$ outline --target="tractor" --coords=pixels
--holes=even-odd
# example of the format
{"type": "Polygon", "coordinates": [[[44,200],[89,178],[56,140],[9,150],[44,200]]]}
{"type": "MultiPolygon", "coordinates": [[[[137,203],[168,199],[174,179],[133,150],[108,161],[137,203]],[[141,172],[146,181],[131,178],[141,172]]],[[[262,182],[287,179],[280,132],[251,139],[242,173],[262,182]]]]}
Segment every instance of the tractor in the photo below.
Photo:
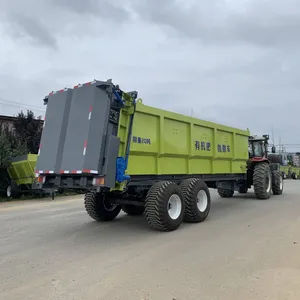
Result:
{"type": "MultiPolygon", "coordinates": [[[[238,181],[238,192],[244,194],[242,193],[247,193],[248,190],[252,185],[257,199],[266,199],[270,198],[272,191],[274,195],[281,195],[283,191],[283,180],[282,175],[280,171],[280,164],[271,162],[268,157],[268,147],[269,135],[265,135],[261,136],[249,136],[249,145],[248,149],[249,153],[249,158],[247,162],[247,179],[244,181],[238,181]]],[[[271,152],[273,153],[277,152],[274,146],[272,146],[271,152]]]]}

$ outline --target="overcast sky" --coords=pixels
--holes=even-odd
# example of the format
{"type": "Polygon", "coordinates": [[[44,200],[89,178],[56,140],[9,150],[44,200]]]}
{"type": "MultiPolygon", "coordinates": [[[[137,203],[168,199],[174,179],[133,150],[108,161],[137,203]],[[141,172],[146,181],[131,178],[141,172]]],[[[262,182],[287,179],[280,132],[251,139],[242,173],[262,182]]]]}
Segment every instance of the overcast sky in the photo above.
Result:
{"type": "Polygon", "coordinates": [[[281,136],[285,143],[300,143],[299,127],[300,123],[300,0],[97,0],[0,0],[0,114],[13,115],[22,109],[31,108],[38,114],[43,114],[42,99],[48,92],[95,79],[104,80],[110,78],[124,90],[137,90],[145,104],[191,115],[191,108],[197,117],[241,128],[249,128],[252,133],[270,133],[273,126],[276,140],[281,136]]]}

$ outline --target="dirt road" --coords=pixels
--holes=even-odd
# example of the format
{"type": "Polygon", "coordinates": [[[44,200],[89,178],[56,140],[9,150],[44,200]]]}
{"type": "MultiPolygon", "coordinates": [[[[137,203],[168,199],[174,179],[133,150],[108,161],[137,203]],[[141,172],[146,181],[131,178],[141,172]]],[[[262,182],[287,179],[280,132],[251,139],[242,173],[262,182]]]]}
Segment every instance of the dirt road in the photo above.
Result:
{"type": "Polygon", "coordinates": [[[184,224],[176,231],[169,233],[161,233],[150,230],[142,217],[129,217],[123,214],[111,223],[99,224],[88,217],[84,210],[82,198],[65,200],[4,204],[0,204],[0,298],[4,300],[48,299],[59,300],[101,299],[110,300],[218,300],[300,299],[300,181],[285,181],[285,194],[265,201],[255,200],[253,194],[242,196],[238,195],[231,199],[221,199],[212,191],[213,205],[208,219],[202,224],[184,224]]]}

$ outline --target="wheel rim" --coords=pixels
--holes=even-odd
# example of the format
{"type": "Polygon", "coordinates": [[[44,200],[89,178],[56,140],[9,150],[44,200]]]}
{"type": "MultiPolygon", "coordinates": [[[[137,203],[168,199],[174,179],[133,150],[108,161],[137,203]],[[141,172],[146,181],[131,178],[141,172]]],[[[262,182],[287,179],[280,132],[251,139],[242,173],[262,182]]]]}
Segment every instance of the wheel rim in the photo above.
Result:
{"type": "Polygon", "coordinates": [[[200,212],[204,212],[206,210],[208,203],[208,198],[206,192],[204,190],[200,190],[197,195],[197,207],[200,212]]]}
{"type": "Polygon", "coordinates": [[[283,179],[281,175],[280,177],[280,190],[284,189],[283,188],[283,179]]]}
{"type": "Polygon", "coordinates": [[[271,190],[271,176],[270,172],[268,172],[267,181],[267,192],[268,194],[271,190]]]}
{"type": "Polygon", "coordinates": [[[7,197],[11,197],[11,186],[8,186],[7,189],[7,197]]]}
{"type": "Polygon", "coordinates": [[[182,210],[182,206],[181,199],[177,194],[174,194],[169,198],[168,203],[168,214],[171,219],[176,220],[180,215],[182,210]]]}
{"type": "Polygon", "coordinates": [[[104,196],[103,199],[103,204],[104,208],[108,211],[111,211],[115,210],[118,205],[116,204],[112,204],[106,196],[104,196]]]}

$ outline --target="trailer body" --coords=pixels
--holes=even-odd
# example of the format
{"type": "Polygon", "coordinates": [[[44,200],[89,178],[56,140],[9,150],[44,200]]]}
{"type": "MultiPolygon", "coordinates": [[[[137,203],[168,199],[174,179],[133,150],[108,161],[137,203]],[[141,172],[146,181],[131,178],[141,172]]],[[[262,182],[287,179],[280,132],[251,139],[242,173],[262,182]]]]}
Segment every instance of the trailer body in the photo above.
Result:
{"type": "Polygon", "coordinates": [[[115,186],[117,167],[116,160],[121,157],[125,158],[127,149],[129,147],[128,164],[125,173],[134,178],[139,176],[182,175],[200,174],[205,175],[221,175],[246,174],[246,164],[248,157],[248,142],[249,130],[242,130],[190,117],[145,105],[140,100],[136,102],[129,143],[128,144],[130,121],[133,116],[132,107],[119,109],[112,114],[111,103],[106,90],[101,88],[102,82],[91,84],[49,95],[47,99],[46,123],[42,135],[40,152],[36,168],[38,174],[58,175],[62,180],[85,174],[104,177],[104,186],[111,188],[115,186]]]}
{"type": "MultiPolygon", "coordinates": [[[[157,175],[178,174],[231,174],[246,173],[245,165],[248,159],[248,143],[249,131],[233,128],[210,122],[147,106],[141,103],[137,103],[134,118],[130,150],[128,170],[128,174],[137,175],[146,175],[153,174],[157,175]]],[[[125,151],[121,147],[119,155],[124,155],[125,151]]],[[[122,117],[125,119],[126,115],[122,113],[122,117]]],[[[122,135],[118,136],[122,139],[122,135]]]]}
{"type": "Polygon", "coordinates": [[[300,168],[298,167],[291,166],[290,170],[291,176],[292,179],[296,179],[300,178],[300,168]]]}
{"type": "Polygon", "coordinates": [[[12,180],[18,185],[30,185],[34,183],[36,177],[35,174],[35,167],[38,155],[36,154],[26,154],[28,155],[24,155],[11,158],[9,167],[7,169],[9,175],[11,179],[12,180]]]}
{"type": "Polygon", "coordinates": [[[284,179],[288,178],[290,169],[290,166],[284,166],[280,165],[280,170],[282,173],[284,179]]]}
{"type": "Polygon", "coordinates": [[[53,188],[49,189],[43,188],[38,184],[35,171],[36,164],[38,156],[37,154],[28,154],[10,158],[9,166],[6,171],[7,171],[8,179],[4,187],[6,192],[6,197],[19,198],[23,194],[36,194],[42,196],[53,193],[53,188]]]}
{"type": "Polygon", "coordinates": [[[38,188],[61,188],[86,189],[85,207],[91,217],[99,221],[109,221],[114,219],[122,209],[127,213],[133,215],[144,213],[150,226],[158,230],[169,231],[176,229],[184,220],[188,222],[200,222],[206,219],[210,209],[210,200],[209,187],[217,189],[221,197],[231,197],[236,189],[248,187],[250,181],[257,186],[256,196],[262,199],[268,198],[272,188],[274,194],[282,194],[279,171],[273,174],[265,156],[251,158],[251,171],[249,167],[250,148],[259,147],[266,141],[251,139],[249,130],[243,130],[144,105],[141,99],[137,99],[137,91],[125,93],[110,81],[95,81],[78,85],[73,88],[50,93],[44,100],[47,107],[39,154],[36,167],[37,183],[38,188]],[[247,180],[249,173],[252,180],[247,180]],[[273,182],[271,178],[275,174],[273,182]]]}
{"type": "Polygon", "coordinates": [[[300,168],[295,165],[294,162],[296,162],[296,155],[294,155],[283,153],[275,153],[270,155],[269,154],[270,162],[271,160],[274,164],[275,162],[280,164],[280,170],[284,179],[288,178],[297,179],[299,178],[300,174],[300,168]],[[293,165],[287,163],[289,162],[289,161],[293,163],[293,165]]]}
{"type": "Polygon", "coordinates": [[[282,175],[284,179],[296,179],[300,178],[300,169],[299,167],[295,167],[290,165],[284,166],[281,165],[280,168],[281,173],[282,171],[282,175]]]}

